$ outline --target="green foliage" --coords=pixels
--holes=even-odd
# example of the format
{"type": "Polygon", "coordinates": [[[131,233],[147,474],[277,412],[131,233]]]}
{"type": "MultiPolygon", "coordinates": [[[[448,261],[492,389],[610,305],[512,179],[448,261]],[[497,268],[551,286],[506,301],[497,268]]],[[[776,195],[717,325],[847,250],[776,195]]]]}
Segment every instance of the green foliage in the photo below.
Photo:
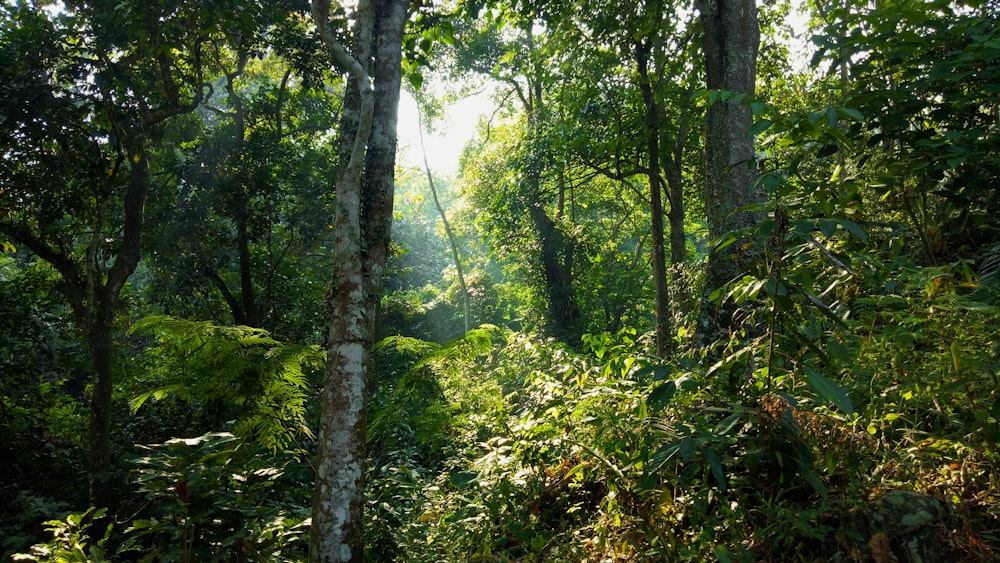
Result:
{"type": "Polygon", "coordinates": [[[24,260],[19,256],[0,255],[0,508],[0,557],[6,557],[12,550],[22,550],[39,538],[40,523],[82,501],[80,493],[84,485],[81,475],[88,412],[82,403],[89,367],[84,347],[70,322],[71,312],[61,295],[57,274],[45,262],[24,260]]]}
{"type": "Polygon", "coordinates": [[[141,447],[142,455],[134,460],[137,485],[146,502],[140,515],[132,521],[127,531],[131,547],[143,554],[142,561],[277,561],[300,560],[305,554],[304,532],[307,526],[312,471],[300,458],[300,452],[270,451],[228,433],[210,433],[195,438],[170,440],[165,443],[141,447]]]}
{"type": "Polygon", "coordinates": [[[847,94],[847,103],[866,117],[844,132],[865,145],[864,152],[872,171],[871,188],[909,229],[912,240],[921,247],[919,259],[924,264],[945,264],[961,258],[980,258],[979,249],[996,243],[999,234],[991,218],[997,215],[1000,129],[995,118],[998,106],[997,86],[1000,75],[1000,30],[990,3],[959,3],[938,0],[927,2],[906,1],[885,5],[834,9],[826,33],[813,39],[819,47],[815,60],[829,59],[834,65],[845,64],[853,87],[847,94]]]}
{"type": "Polygon", "coordinates": [[[96,509],[92,508],[81,514],[70,514],[63,520],[52,520],[45,522],[46,528],[54,536],[49,542],[32,546],[30,554],[14,554],[12,561],[32,561],[42,563],[107,563],[111,561],[105,548],[111,535],[113,524],[108,524],[102,536],[98,530],[92,530],[95,521],[106,521],[106,509],[96,509]]]}
{"type": "Polygon", "coordinates": [[[318,346],[289,344],[276,341],[264,330],[247,327],[221,327],[209,323],[154,316],[138,321],[131,329],[131,334],[148,334],[155,338],[156,344],[147,351],[150,372],[145,384],[152,388],[131,400],[132,411],[137,411],[149,398],[158,399],[174,395],[188,402],[205,404],[217,409],[216,418],[218,425],[235,418],[235,432],[244,437],[251,437],[272,450],[284,449],[299,436],[313,436],[307,425],[307,401],[310,395],[310,378],[323,364],[324,355],[318,346]]]}
{"type": "MultiPolygon", "coordinates": [[[[490,6],[477,21],[443,25],[426,5],[411,19],[404,44],[406,77],[418,87],[438,47],[456,54],[456,70],[481,72],[504,82],[502,107],[464,157],[461,193],[447,193],[481,323],[460,339],[454,281],[432,211],[405,176],[397,203],[396,248],[380,319],[386,338],[375,347],[368,382],[366,559],[377,561],[666,561],[907,560],[913,537],[884,525],[880,499],[916,496],[939,508],[909,519],[939,545],[942,560],[988,561],[1000,550],[1000,342],[1000,236],[996,227],[998,36],[994,2],[902,1],[821,6],[816,65],[830,63],[831,76],[793,75],[777,39],[787,4],[762,6],[764,33],[757,99],[701,89],[696,34],[676,6],[647,4],[625,14],[618,5],[584,1],[490,6]],[[752,209],[762,220],[722,241],[750,266],[714,298],[736,303],[731,334],[704,347],[688,339],[701,328],[688,320],[704,280],[689,261],[674,277],[676,355],[654,359],[646,330],[652,325],[643,109],[632,56],[649,39],[663,152],[688,191],[700,185],[699,139],[675,153],[685,118],[694,138],[704,105],[733,100],[751,108],[763,204],[752,209]],[[553,246],[581,311],[575,350],[537,335],[551,313],[543,252],[553,246]]],[[[60,15],[20,2],[0,9],[0,124],[0,222],[3,253],[16,225],[53,247],[87,259],[100,283],[120,248],[120,212],[111,204],[129,183],[126,118],[139,109],[194,100],[193,84],[212,83],[209,106],[147,130],[142,143],[154,175],[145,262],[132,281],[118,319],[147,306],[200,319],[246,319],[273,331],[164,317],[143,318],[127,335],[129,358],[117,365],[120,445],[152,441],[134,451],[134,495],[125,494],[114,531],[91,524],[108,513],[93,510],[46,523],[54,537],[20,558],[38,561],[283,561],[304,559],[313,472],[305,461],[313,384],[324,359],[320,348],[290,343],[319,341],[329,193],[336,108],[323,84],[330,61],[300,17],[282,19],[270,34],[238,37],[222,24],[262,30],[270,16],[249,5],[211,22],[221,47],[203,55],[227,75],[198,77],[185,43],[196,6],[181,1],[171,13],[79,3],[60,15]],[[160,100],[160,80],[170,74],[180,89],[160,100]]],[[[88,363],[55,271],[25,258],[21,251],[0,261],[0,550],[24,550],[42,521],[84,505],[80,478],[88,363]]],[[[669,204],[687,210],[687,250],[697,258],[706,251],[699,218],[712,204],[690,194],[669,204]]]]}
{"type": "MultiPolygon", "coordinates": [[[[245,61],[239,69],[218,80],[220,92],[207,97],[204,108],[182,125],[169,129],[166,149],[158,155],[171,175],[152,200],[147,215],[155,236],[146,238],[147,275],[142,290],[152,305],[172,315],[265,328],[279,338],[315,343],[322,339],[316,327],[321,323],[326,261],[315,258],[329,242],[330,194],[327,178],[333,175],[333,147],[328,135],[338,116],[337,91],[341,83],[333,78],[327,87],[300,80],[292,71],[311,72],[298,66],[301,60],[288,61],[274,53],[261,59],[245,61]]],[[[309,45],[280,46],[296,51],[309,45]]],[[[282,42],[289,40],[285,31],[279,33],[282,42]]]]}
{"type": "Polygon", "coordinates": [[[479,385],[470,385],[459,367],[477,358],[486,357],[492,350],[496,339],[502,334],[499,328],[491,325],[483,325],[448,343],[441,345],[408,337],[388,337],[375,346],[375,372],[379,375],[372,385],[373,390],[369,405],[370,409],[368,439],[374,458],[392,457],[403,451],[418,458],[426,467],[435,468],[453,453],[453,432],[465,423],[463,413],[479,413],[490,408],[489,403],[500,391],[487,381],[479,385]]]}

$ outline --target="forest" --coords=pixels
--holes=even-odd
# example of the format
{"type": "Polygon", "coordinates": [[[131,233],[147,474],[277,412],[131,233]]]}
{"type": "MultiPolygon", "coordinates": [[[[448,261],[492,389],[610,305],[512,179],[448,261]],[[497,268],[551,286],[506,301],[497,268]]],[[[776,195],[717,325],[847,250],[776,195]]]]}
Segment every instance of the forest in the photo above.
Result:
{"type": "Polygon", "coordinates": [[[435,0],[5,0],[0,6],[0,560],[47,562],[622,562],[626,561],[985,562],[1000,559],[1000,6],[998,0],[435,0]],[[478,120],[452,171],[429,166],[451,121],[478,120]],[[420,141],[406,148],[399,143],[401,96],[416,99],[420,141]],[[472,118],[453,109],[470,96],[485,101],[472,118]]]}

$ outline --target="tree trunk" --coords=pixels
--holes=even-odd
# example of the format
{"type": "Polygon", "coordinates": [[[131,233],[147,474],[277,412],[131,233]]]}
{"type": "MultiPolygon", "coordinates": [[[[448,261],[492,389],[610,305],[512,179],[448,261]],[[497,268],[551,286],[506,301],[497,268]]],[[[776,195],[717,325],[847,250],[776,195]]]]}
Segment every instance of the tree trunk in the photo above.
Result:
{"type": "Polygon", "coordinates": [[[687,140],[689,111],[686,103],[680,109],[680,114],[677,137],[674,141],[672,154],[667,154],[665,165],[670,208],[667,214],[670,227],[670,250],[671,264],[675,269],[685,265],[687,254],[687,245],[685,229],[685,215],[682,172],[683,158],[687,140]]]}
{"type": "Polygon", "coordinates": [[[88,328],[88,339],[93,365],[93,379],[88,440],[89,450],[88,475],[89,500],[91,505],[115,510],[110,472],[111,468],[111,445],[110,441],[112,396],[113,390],[113,369],[115,354],[113,334],[113,303],[108,303],[108,293],[101,290],[91,324],[88,328]]]}
{"type": "MultiPolygon", "coordinates": [[[[541,245],[540,259],[543,273],[548,312],[546,331],[553,337],[572,346],[579,344],[581,337],[579,322],[580,312],[573,285],[573,244],[565,239],[554,220],[546,212],[543,201],[541,172],[538,166],[532,166],[526,172],[525,181],[534,200],[529,205],[529,215],[541,245]]],[[[527,117],[532,138],[537,137],[543,110],[542,86],[540,81],[529,78],[526,94],[514,80],[513,82],[527,117]]],[[[529,48],[534,46],[530,28],[527,32],[529,48]]],[[[541,74],[536,67],[535,76],[541,74]]],[[[559,208],[561,214],[562,204],[559,208]]]]}
{"type": "Polygon", "coordinates": [[[565,265],[567,248],[555,223],[547,214],[539,202],[529,207],[529,213],[541,243],[541,252],[540,259],[542,263],[545,287],[548,306],[548,332],[554,337],[571,345],[577,345],[580,339],[579,322],[580,313],[572,283],[571,271],[565,265]]]}
{"type": "MultiPolygon", "coordinates": [[[[742,207],[762,201],[761,195],[754,189],[753,182],[756,176],[753,140],[749,133],[752,123],[752,113],[745,100],[731,99],[718,101],[709,107],[706,118],[705,156],[706,160],[704,197],[708,230],[711,239],[716,240],[731,231],[752,226],[758,219],[755,213],[738,212],[742,207]]],[[[760,37],[755,0],[699,0],[698,5],[704,30],[703,40],[708,88],[752,96],[755,90],[756,62],[760,37]]],[[[706,297],[742,273],[753,255],[737,243],[720,250],[710,249],[706,277],[706,297]]],[[[731,328],[731,312],[724,305],[716,319],[720,328],[731,328]]],[[[702,315],[706,322],[712,316],[702,315]]]]}
{"type": "Polygon", "coordinates": [[[470,300],[457,241],[447,217],[446,213],[440,202],[427,157],[423,133],[423,117],[418,98],[418,130],[421,149],[424,164],[424,168],[435,207],[442,221],[456,267],[457,276],[460,287],[463,307],[464,329],[466,335],[471,329],[470,311],[470,300]]]}
{"type": "Polygon", "coordinates": [[[639,79],[639,85],[645,105],[645,130],[648,158],[648,177],[650,201],[652,254],[651,258],[655,297],[655,326],[654,331],[657,355],[662,358],[669,356],[671,349],[671,310],[667,285],[667,276],[665,258],[665,245],[660,164],[660,148],[659,144],[660,114],[653,90],[648,68],[651,48],[651,41],[645,40],[636,44],[636,60],[639,79]]]}
{"type": "Polygon", "coordinates": [[[361,1],[355,9],[354,54],[347,52],[329,28],[329,0],[313,1],[313,18],[328,49],[350,74],[341,125],[340,164],[337,172],[334,227],[335,262],[328,300],[330,324],[327,336],[326,382],[322,394],[322,413],[318,431],[318,444],[309,559],[312,563],[363,561],[365,429],[366,372],[375,331],[375,316],[387,257],[391,222],[402,38],[408,3],[404,0],[361,1]],[[374,48],[374,89],[368,75],[374,48]]]}

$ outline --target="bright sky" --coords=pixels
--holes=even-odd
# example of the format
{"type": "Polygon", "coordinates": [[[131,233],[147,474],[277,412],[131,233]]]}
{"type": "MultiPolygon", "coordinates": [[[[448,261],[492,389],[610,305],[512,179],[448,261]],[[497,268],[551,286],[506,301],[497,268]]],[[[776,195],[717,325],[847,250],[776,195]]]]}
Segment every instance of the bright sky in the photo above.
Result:
{"type": "MultiPolygon", "coordinates": [[[[474,136],[480,116],[491,114],[495,109],[488,93],[480,93],[448,106],[444,110],[444,123],[435,124],[435,134],[424,134],[428,161],[431,169],[436,175],[455,176],[462,151],[470,139],[474,136]]],[[[398,136],[398,163],[402,166],[423,168],[423,160],[420,144],[417,105],[412,96],[404,90],[401,95],[399,113],[398,136]]]]}

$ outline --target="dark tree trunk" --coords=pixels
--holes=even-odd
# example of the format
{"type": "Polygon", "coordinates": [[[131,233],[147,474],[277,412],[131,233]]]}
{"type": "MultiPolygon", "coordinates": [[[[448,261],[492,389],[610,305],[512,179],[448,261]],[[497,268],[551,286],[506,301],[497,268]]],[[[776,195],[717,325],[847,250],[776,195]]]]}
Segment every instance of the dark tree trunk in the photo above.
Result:
{"type": "Polygon", "coordinates": [[[240,294],[241,298],[238,303],[238,307],[232,310],[234,319],[237,323],[253,327],[261,327],[260,312],[257,305],[255,289],[253,281],[253,270],[252,257],[250,249],[250,236],[248,226],[248,204],[244,202],[243,208],[237,221],[237,242],[239,262],[240,288],[240,294]]]}
{"type": "MultiPolygon", "coordinates": [[[[95,284],[90,290],[89,305],[81,308],[79,316],[87,319],[85,328],[93,357],[94,380],[90,417],[88,478],[91,505],[114,509],[116,504],[111,477],[111,412],[113,385],[113,369],[116,356],[114,341],[114,316],[119,304],[121,292],[137,265],[141,256],[140,244],[144,220],[144,210],[150,187],[151,177],[144,149],[145,138],[135,139],[136,148],[132,153],[132,167],[129,174],[129,181],[124,200],[124,226],[119,250],[114,262],[108,271],[103,285],[95,284]]],[[[99,272],[91,272],[92,279],[99,276],[99,272]]],[[[87,268],[94,268],[95,264],[88,264],[87,268]]]]}
{"type": "Polygon", "coordinates": [[[640,88],[645,106],[645,131],[648,157],[647,172],[649,186],[650,200],[652,254],[651,259],[655,298],[655,326],[654,331],[657,354],[661,358],[669,355],[671,351],[671,309],[667,285],[667,276],[665,258],[665,245],[662,197],[663,188],[661,184],[660,165],[660,113],[654,94],[649,71],[649,61],[652,41],[646,40],[636,44],[636,60],[640,88]]]}
{"type": "MultiPolygon", "coordinates": [[[[542,193],[542,177],[538,166],[532,166],[526,173],[526,182],[533,201],[529,206],[529,215],[538,238],[541,249],[539,257],[542,267],[547,305],[546,331],[555,338],[572,346],[579,344],[581,338],[580,311],[573,282],[573,268],[574,250],[572,242],[567,239],[545,209],[545,202],[542,193]]],[[[526,89],[522,89],[516,81],[512,81],[529,121],[530,135],[537,136],[543,113],[543,91],[541,81],[528,78],[526,89]]],[[[565,204],[560,189],[560,199],[557,203],[557,218],[561,215],[565,204]]],[[[534,46],[531,31],[527,30],[529,46],[534,46]]],[[[535,76],[542,74],[535,68],[535,76]]]]}
{"type": "Polygon", "coordinates": [[[108,293],[101,290],[93,320],[88,328],[88,339],[93,365],[93,378],[88,439],[89,449],[88,475],[89,499],[93,506],[116,509],[111,478],[111,411],[113,387],[113,370],[115,355],[113,327],[113,303],[108,302],[108,293]]]}
{"type": "Polygon", "coordinates": [[[667,215],[670,228],[670,250],[671,264],[675,269],[685,265],[687,254],[687,245],[685,229],[685,213],[682,172],[683,158],[687,140],[689,111],[686,104],[680,108],[680,114],[677,137],[674,141],[672,154],[668,154],[665,162],[666,178],[668,189],[668,200],[671,205],[667,215]]]}
{"type": "Polygon", "coordinates": [[[530,206],[529,212],[541,245],[540,259],[542,264],[548,307],[548,332],[557,339],[575,346],[580,339],[579,317],[580,313],[572,283],[571,261],[572,257],[567,245],[553,220],[547,214],[540,204],[530,206]]]}
{"type": "MultiPolygon", "coordinates": [[[[749,133],[752,123],[752,113],[745,100],[731,99],[718,101],[709,107],[706,118],[705,156],[706,160],[704,197],[709,235],[714,241],[731,231],[752,226],[759,218],[753,213],[737,211],[743,207],[763,200],[753,185],[756,174],[753,140],[749,133]]],[[[754,94],[757,56],[760,38],[755,0],[699,0],[698,5],[704,30],[703,45],[705,56],[707,85],[709,89],[729,91],[749,97],[754,94]]],[[[743,273],[754,252],[740,244],[733,244],[722,250],[710,250],[706,275],[706,295],[710,294],[743,273]]],[[[703,312],[704,320],[709,321],[714,317],[720,329],[730,328],[732,323],[730,307],[722,306],[717,316],[703,312]]]]}

